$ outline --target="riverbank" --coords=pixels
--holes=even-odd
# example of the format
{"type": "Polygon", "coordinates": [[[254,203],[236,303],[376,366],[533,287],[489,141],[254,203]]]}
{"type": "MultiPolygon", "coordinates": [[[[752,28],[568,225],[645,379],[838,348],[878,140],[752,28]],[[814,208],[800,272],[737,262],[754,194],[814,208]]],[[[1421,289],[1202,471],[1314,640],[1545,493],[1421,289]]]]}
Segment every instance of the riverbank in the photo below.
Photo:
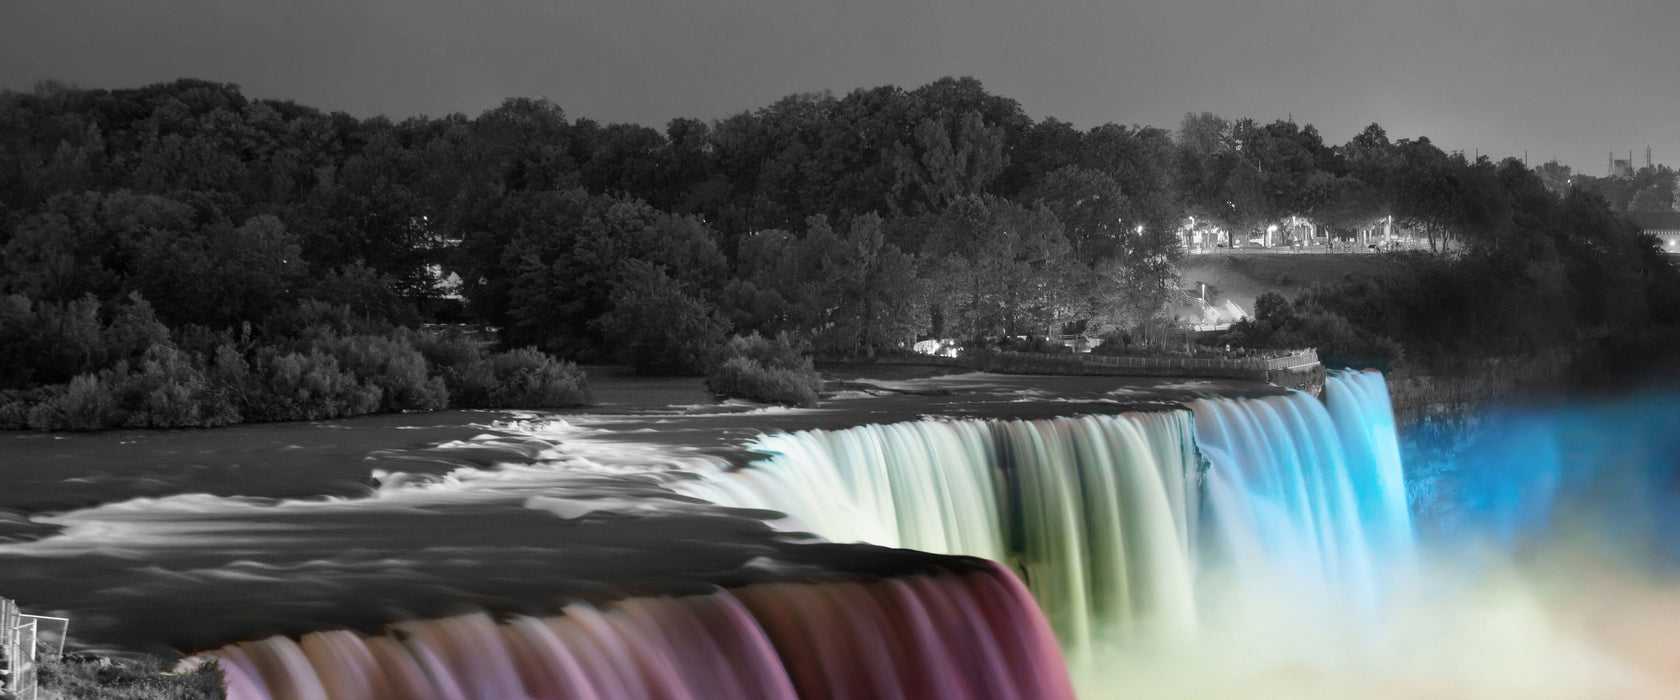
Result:
{"type": "Polygon", "coordinates": [[[119,660],[108,657],[79,654],[68,656],[64,659],[43,661],[38,668],[41,698],[116,700],[223,700],[227,695],[222,673],[213,665],[203,665],[190,672],[174,673],[173,661],[149,655],[119,660]]]}
{"type": "Polygon", "coordinates": [[[1391,400],[1397,425],[1406,426],[1432,414],[1456,412],[1491,403],[1546,401],[1561,395],[1566,388],[1565,377],[1575,359],[1571,353],[1557,353],[1531,358],[1494,358],[1477,363],[1456,374],[1418,374],[1403,368],[1388,375],[1391,400]]]}
{"type": "Polygon", "coordinates": [[[1456,371],[1431,374],[1416,373],[1403,367],[1388,374],[1390,392],[1397,424],[1404,426],[1431,415],[1457,413],[1495,404],[1551,405],[1564,400],[1624,394],[1651,387],[1680,386],[1680,330],[1665,329],[1633,335],[1604,337],[1569,348],[1523,357],[1490,358],[1468,362],[1456,371]]]}
{"type": "Polygon", "coordinates": [[[890,367],[908,365],[1015,375],[1080,376],[1198,379],[1240,379],[1257,380],[1321,396],[1326,372],[1314,349],[1291,351],[1239,351],[1250,355],[1238,355],[1209,351],[1206,356],[1171,352],[1112,355],[1092,353],[1046,353],[1007,351],[987,351],[968,353],[955,357],[924,355],[897,355],[872,358],[828,358],[820,364],[825,367],[890,367]]]}

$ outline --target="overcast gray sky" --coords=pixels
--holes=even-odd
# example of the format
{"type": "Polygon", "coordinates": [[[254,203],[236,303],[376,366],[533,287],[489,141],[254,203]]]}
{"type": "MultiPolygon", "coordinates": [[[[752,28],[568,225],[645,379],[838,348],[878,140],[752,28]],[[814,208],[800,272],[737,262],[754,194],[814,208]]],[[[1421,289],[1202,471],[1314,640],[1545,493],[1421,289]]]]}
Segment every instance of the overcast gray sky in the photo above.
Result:
{"type": "Polygon", "coordinates": [[[285,98],[358,116],[477,113],[508,96],[545,96],[574,116],[661,126],[675,116],[714,118],[761,106],[790,93],[895,84],[911,88],[948,74],[977,76],[991,92],[1017,99],[1033,117],[1055,116],[1085,128],[1108,121],[1174,127],[1187,111],[1312,122],[1335,144],[1372,121],[1383,124],[1393,138],[1428,135],[1444,148],[1563,161],[1586,173],[1603,175],[1607,151],[1654,149],[1656,161],[1680,167],[1680,0],[1183,0],[1156,2],[942,0],[486,0],[5,0],[0,5],[0,86],[23,90],[44,77],[91,87],[129,87],[186,76],[240,84],[250,96],[285,98]]]}

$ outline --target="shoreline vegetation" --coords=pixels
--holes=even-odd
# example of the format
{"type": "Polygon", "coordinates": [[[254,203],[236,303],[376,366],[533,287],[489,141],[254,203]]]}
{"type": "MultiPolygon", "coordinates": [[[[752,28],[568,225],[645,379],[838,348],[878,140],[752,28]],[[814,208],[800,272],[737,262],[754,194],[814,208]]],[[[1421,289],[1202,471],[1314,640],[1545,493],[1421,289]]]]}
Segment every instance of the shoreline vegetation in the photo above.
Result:
{"type": "Polygon", "coordinates": [[[269,332],[265,341],[247,325],[238,333],[193,328],[173,332],[158,321],[149,304],[136,292],[106,311],[91,295],[66,305],[34,305],[17,296],[0,298],[0,312],[17,352],[58,361],[58,374],[71,374],[67,382],[0,391],[0,428],[46,430],[213,427],[240,423],[329,419],[369,414],[454,408],[526,408],[579,406],[591,402],[586,377],[576,366],[528,348],[491,353],[469,337],[358,323],[346,307],[304,302],[290,320],[300,326],[289,332],[269,332]]]}
{"type": "Polygon", "coordinates": [[[1331,366],[1379,367],[1432,376],[1464,375],[1491,358],[1542,356],[1613,337],[1655,337],[1671,352],[1680,318],[1680,270],[1619,213],[1642,202],[1671,201],[1678,178],[1668,167],[1645,167],[1630,179],[1585,177],[1553,162],[1536,167],[1443,151],[1424,137],[1392,139],[1374,123],[1338,146],[1309,125],[1187,114],[1176,129],[1106,124],[1082,131],[1054,118],[1039,119],[970,78],[942,78],[926,85],[798,95],[718,120],[674,119],[663,130],[573,117],[551,101],[515,97],[479,115],[361,119],[281,100],[249,99],[236,86],[191,79],[104,91],[44,82],[27,92],[0,90],[0,427],[52,430],[207,426],[457,407],[548,407],[589,403],[588,380],[574,363],[622,363],[645,375],[707,376],[712,392],[794,405],[814,404],[821,388],[810,357],[874,357],[908,352],[919,340],[950,339],[965,348],[1049,351],[1057,335],[1104,337],[1103,353],[1183,352],[1198,359],[1310,346],[1331,366]],[[1363,242],[1381,223],[1428,240],[1428,252],[1371,254],[1391,273],[1334,275],[1292,295],[1260,294],[1251,318],[1211,337],[1181,328],[1171,309],[1195,304],[1179,278],[1187,235],[1223,231],[1222,246],[1243,248],[1275,236],[1363,242]],[[490,343],[424,330],[431,323],[497,328],[490,343]]]}
{"type": "MultiPolygon", "coordinates": [[[[154,656],[143,656],[126,660],[67,653],[63,659],[45,661],[39,664],[37,679],[44,697],[71,698],[82,700],[223,700],[226,696],[225,680],[213,661],[187,672],[177,672],[170,661],[154,656]]],[[[0,691],[0,698],[10,698],[0,691]]]]}

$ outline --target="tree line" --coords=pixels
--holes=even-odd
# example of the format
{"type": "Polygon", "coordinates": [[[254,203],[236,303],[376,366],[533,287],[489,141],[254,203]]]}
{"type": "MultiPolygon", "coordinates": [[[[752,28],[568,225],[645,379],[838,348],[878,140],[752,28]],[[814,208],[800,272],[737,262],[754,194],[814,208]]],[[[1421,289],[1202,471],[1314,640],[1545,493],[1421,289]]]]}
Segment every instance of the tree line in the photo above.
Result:
{"type": "MultiPolygon", "coordinates": [[[[529,347],[563,360],[625,362],[649,374],[704,372],[731,333],[795,338],[817,353],[859,355],[902,349],[920,338],[994,339],[1078,330],[1096,333],[1161,328],[1164,304],[1175,294],[1180,228],[1189,217],[1226,228],[1236,241],[1284,216],[1305,216],[1340,236],[1390,215],[1449,250],[1484,250],[1501,255],[1589,256],[1595,276],[1645,253],[1600,197],[1546,189],[1543,177],[1513,161],[1497,163],[1442,151],[1425,138],[1392,140],[1375,124],[1341,145],[1326,144],[1313,126],[1192,114],[1176,130],[1107,124],[1084,130],[1053,118],[1036,119],[971,78],[944,78],[914,89],[886,86],[844,94],[801,94],[719,120],[674,119],[663,129],[570,117],[552,101],[515,97],[479,115],[361,119],[277,100],[247,98],[235,86],[187,79],[133,89],[85,90],[54,83],[0,94],[0,330],[0,385],[24,413],[125,363],[129,375],[148,362],[135,344],[104,336],[147,312],[195,371],[212,377],[222,347],[254,370],[273,373],[274,358],[296,355],[347,365],[332,343],[347,337],[395,337],[424,320],[468,322],[497,327],[503,348],[529,347]],[[1577,245],[1531,234],[1536,225],[1600,227],[1577,245]]],[[[1586,277],[1510,261],[1539,285],[1571,285],[1586,277]]],[[[424,377],[443,377],[414,334],[391,352],[420,354],[424,377]]]]}

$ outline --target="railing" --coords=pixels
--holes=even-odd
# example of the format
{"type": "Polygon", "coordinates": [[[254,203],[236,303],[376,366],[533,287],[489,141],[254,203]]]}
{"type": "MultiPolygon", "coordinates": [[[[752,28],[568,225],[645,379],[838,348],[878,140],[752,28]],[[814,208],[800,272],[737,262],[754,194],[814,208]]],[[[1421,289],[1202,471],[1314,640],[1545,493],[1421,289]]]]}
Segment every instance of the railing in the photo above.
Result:
{"type": "Polygon", "coordinates": [[[62,657],[69,624],[68,618],[25,614],[20,612],[14,601],[0,598],[0,672],[4,677],[0,684],[0,693],[23,700],[37,700],[39,693],[37,667],[41,622],[46,621],[57,622],[59,627],[57,657],[62,657]]]}
{"type": "Polygon", "coordinates": [[[0,690],[21,700],[36,700],[38,693],[36,678],[36,654],[38,622],[32,619],[26,622],[13,601],[0,598],[0,674],[4,674],[4,681],[0,683],[0,690]]]}
{"type": "Polygon", "coordinates": [[[1171,370],[1190,370],[1203,369],[1218,370],[1273,371],[1311,365],[1320,362],[1315,349],[1306,349],[1275,357],[1213,358],[1202,358],[1171,356],[1117,356],[1070,353],[1034,353],[1005,351],[997,353],[999,356],[1061,363],[1132,369],[1171,370]]]}
{"type": "MultiPolygon", "coordinates": [[[[1270,357],[1199,358],[1176,356],[1114,356],[1079,353],[1039,353],[1008,351],[983,351],[952,358],[932,355],[882,356],[868,362],[875,364],[906,364],[950,366],[984,370],[1009,371],[997,365],[1013,361],[1034,362],[1034,369],[1042,369],[1048,364],[1069,367],[1099,367],[1192,375],[1200,371],[1213,371],[1229,377],[1232,372],[1244,376],[1259,376],[1269,372],[1314,365],[1320,361],[1315,349],[1304,349],[1270,357]]],[[[852,358],[818,358],[825,362],[857,362],[852,358]]]]}

